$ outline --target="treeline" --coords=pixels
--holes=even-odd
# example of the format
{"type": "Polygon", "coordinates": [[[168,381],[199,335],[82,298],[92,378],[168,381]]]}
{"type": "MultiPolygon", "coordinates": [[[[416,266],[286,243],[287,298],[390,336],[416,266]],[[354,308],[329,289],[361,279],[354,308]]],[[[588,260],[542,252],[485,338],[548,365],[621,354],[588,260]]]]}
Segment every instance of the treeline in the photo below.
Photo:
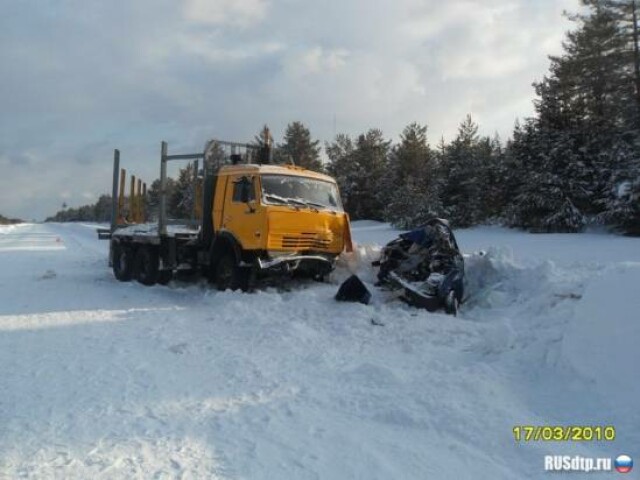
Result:
{"type": "MultiPolygon", "coordinates": [[[[434,146],[428,142],[426,125],[412,123],[404,129],[397,144],[387,139],[380,129],[372,129],[354,137],[342,133],[324,145],[328,162],[322,162],[320,145],[300,121],[288,125],[281,143],[275,144],[274,159],[278,162],[290,162],[315,170],[325,170],[338,180],[345,208],[353,219],[371,219],[388,221],[401,228],[416,227],[432,216],[447,217],[457,228],[491,222],[538,232],[576,232],[591,224],[605,225],[619,232],[640,236],[640,62],[635,5],[634,1],[582,0],[587,13],[570,17],[577,27],[566,35],[563,55],[550,57],[550,68],[543,80],[534,84],[536,95],[534,116],[516,124],[512,137],[504,145],[499,138],[478,135],[478,126],[469,115],[460,125],[456,136],[449,144],[442,140],[434,146]]],[[[179,178],[169,184],[169,215],[181,218],[189,217],[193,200],[192,173],[189,167],[181,170],[179,178]]],[[[57,213],[65,217],[94,212],[97,221],[109,219],[97,205],[57,213]]],[[[155,181],[149,192],[147,202],[149,213],[157,210],[159,182],[155,181]]],[[[254,138],[257,145],[264,141],[264,130],[254,138]]]]}
{"type": "Polygon", "coordinates": [[[68,208],[64,204],[62,210],[58,211],[54,216],[49,217],[44,221],[49,222],[62,222],[83,221],[106,222],[110,222],[111,216],[111,195],[101,195],[95,204],[86,205],[76,208],[68,208]]]}
{"type": "Polygon", "coordinates": [[[4,216],[0,214],[0,225],[9,225],[22,223],[24,222],[20,219],[14,218],[9,218],[4,216]]]}
{"type": "MultiPolygon", "coordinates": [[[[180,170],[177,179],[168,178],[166,187],[167,193],[167,213],[170,218],[181,219],[190,218],[193,206],[193,183],[194,169],[191,164],[180,170]]],[[[96,203],[68,209],[65,204],[62,209],[44,221],[48,222],[68,222],[79,221],[110,222],[112,211],[112,197],[105,194],[100,196],[96,203]]],[[[144,200],[144,208],[145,220],[149,221],[157,219],[160,195],[160,180],[156,179],[151,185],[144,200]]],[[[124,217],[129,209],[127,196],[124,201],[124,217]]]]}
{"type": "Polygon", "coordinates": [[[349,135],[338,135],[334,141],[325,145],[329,161],[327,169],[338,181],[346,209],[353,219],[387,220],[401,229],[420,225],[433,216],[447,217],[455,226],[464,227],[500,218],[507,196],[504,179],[508,176],[506,156],[499,139],[478,136],[478,127],[469,115],[460,126],[456,138],[448,144],[441,140],[437,148],[431,148],[427,140],[427,127],[416,123],[409,124],[402,132],[399,143],[394,145],[377,129],[372,129],[352,139],[349,135]]]}

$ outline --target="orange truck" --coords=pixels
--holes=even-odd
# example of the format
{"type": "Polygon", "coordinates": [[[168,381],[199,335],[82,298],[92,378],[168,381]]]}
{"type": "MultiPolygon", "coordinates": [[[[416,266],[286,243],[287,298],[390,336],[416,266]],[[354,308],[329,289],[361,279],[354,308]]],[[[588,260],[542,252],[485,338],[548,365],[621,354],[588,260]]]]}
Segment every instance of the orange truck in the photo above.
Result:
{"type": "MultiPolygon", "coordinates": [[[[184,269],[203,271],[221,289],[248,289],[258,277],[272,274],[297,272],[321,279],[334,269],[336,259],[341,252],[352,249],[349,217],[343,209],[336,181],[330,176],[292,165],[271,164],[271,146],[268,140],[261,146],[223,141],[209,141],[203,153],[168,155],[166,142],[162,142],[159,211],[157,223],[128,223],[122,213],[125,176],[119,169],[119,151],[114,154],[113,199],[112,223],[110,229],[99,232],[101,237],[110,239],[109,262],[117,279],[123,281],[135,279],[143,284],[167,283],[176,271],[184,269]],[[167,163],[176,160],[193,160],[198,173],[198,161],[203,160],[204,167],[194,183],[196,218],[186,222],[167,219],[167,163]],[[229,155],[219,155],[226,147],[232,151],[229,155]]],[[[135,195],[132,185],[131,204],[141,206],[142,199],[135,195]]],[[[135,220],[142,221],[139,208],[135,220]]]]}

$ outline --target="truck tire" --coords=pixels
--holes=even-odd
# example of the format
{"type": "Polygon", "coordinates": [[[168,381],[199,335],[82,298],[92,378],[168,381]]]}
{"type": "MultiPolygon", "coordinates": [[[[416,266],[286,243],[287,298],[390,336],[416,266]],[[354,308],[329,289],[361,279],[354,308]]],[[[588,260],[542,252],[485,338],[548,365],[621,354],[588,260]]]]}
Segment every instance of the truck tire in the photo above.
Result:
{"type": "Polygon", "coordinates": [[[228,290],[226,289],[236,290],[244,287],[243,282],[243,273],[241,269],[238,265],[235,256],[230,252],[222,255],[217,263],[215,271],[215,281],[218,290],[223,291],[228,290]]]}
{"type": "Polygon", "coordinates": [[[159,272],[159,260],[157,250],[151,247],[142,247],[138,249],[135,260],[135,276],[139,283],[149,286],[153,285],[158,282],[159,272]]]}
{"type": "Polygon", "coordinates": [[[120,281],[126,282],[131,280],[133,276],[133,250],[128,246],[115,243],[113,246],[113,268],[114,276],[120,281]]]}

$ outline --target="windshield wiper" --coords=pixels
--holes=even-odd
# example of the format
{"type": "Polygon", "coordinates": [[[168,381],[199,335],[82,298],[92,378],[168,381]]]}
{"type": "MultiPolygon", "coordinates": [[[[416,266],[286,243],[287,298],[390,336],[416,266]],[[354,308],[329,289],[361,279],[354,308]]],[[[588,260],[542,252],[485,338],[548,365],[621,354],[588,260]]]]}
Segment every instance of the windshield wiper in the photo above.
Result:
{"type": "Polygon", "coordinates": [[[283,204],[288,204],[294,206],[303,206],[308,208],[314,211],[319,211],[318,208],[328,208],[327,206],[319,203],[301,200],[293,198],[287,197],[282,197],[277,195],[269,194],[265,194],[264,198],[270,201],[274,201],[283,204]]]}
{"type": "Polygon", "coordinates": [[[276,195],[265,194],[264,197],[264,198],[269,200],[271,201],[275,201],[283,204],[287,204],[288,203],[287,199],[281,197],[276,195]]]}
{"type": "Polygon", "coordinates": [[[272,202],[277,202],[284,205],[288,205],[299,210],[299,206],[308,206],[306,203],[295,199],[282,197],[278,195],[268,194],[264,194],[264,198],[272,202]]]}
{"type": "Polygon", "coordinates": [[[290,203],[303,206],[307,206],[307,203],[301,200],[299,200],[291,198],[286,198],[286,201],[290,203]]]}
{"type": "Polygon", "coordinates": [[[298,199],[288,198],[287,200],[291,202],[299,205],[308,207],[311,210],[315,212],[319,212],[318,208],[316,207],[325,208],[325,206],[321,204],[316,203],[298,199]]]}
{"type": "Polygon", "coordinates": [[[308,205],[325,209],[330,208],[326,205],[314,202],[312,202],[308,201],[307,204],[308,205]]]}

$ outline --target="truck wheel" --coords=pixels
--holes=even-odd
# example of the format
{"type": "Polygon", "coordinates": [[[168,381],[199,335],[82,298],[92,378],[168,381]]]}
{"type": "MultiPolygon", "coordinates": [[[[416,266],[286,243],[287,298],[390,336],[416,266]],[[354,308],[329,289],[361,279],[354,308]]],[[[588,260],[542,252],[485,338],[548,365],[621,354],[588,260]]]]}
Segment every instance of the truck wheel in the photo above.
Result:
{"type": "Polygon", "coordinates": [[[127,246],[118,244],[113,244],[113,268],[114,276],[120,281],[126,282],[131,280],[133,275],[133,252],[131,248],[127,246]]]}
{"type": "Polygon", "coordinates": [[[242,280],[241,282],[242,273],[236,261],[235,256],[230,253],[226,253],[220,258],[217,264],[215,272],[215,279],[218,290],[223,291],[228,289],[235,290],[242,287],[242,280]]]}
{"type": "Polygon", "coordinates": [[[159,272],[158,267],[159,269],[158,252],[150,247],[142,247],[137,252],[135,264],[135,276],[139,283],[149,286],[153,285],[158,282],[159,272]]]}

